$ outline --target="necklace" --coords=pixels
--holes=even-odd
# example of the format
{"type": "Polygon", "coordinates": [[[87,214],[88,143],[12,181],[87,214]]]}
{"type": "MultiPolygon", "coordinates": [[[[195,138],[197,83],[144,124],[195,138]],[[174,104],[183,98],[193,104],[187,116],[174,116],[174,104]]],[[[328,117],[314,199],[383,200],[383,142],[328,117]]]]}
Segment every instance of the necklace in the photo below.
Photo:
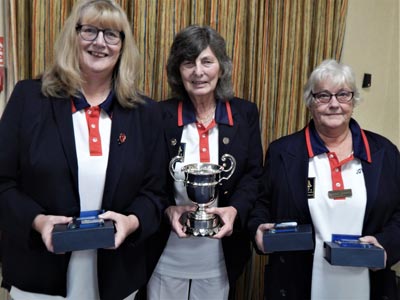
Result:
{"type": "Polygon", "coordinates": [[[199,117],[196,112],[196,118],[198,122],[203,124],[205,125],[209,124],[214,117],[216,108],[216,107],[215,103],[213,107],[211,110],[207,115],[203,117],[199,117]]]}

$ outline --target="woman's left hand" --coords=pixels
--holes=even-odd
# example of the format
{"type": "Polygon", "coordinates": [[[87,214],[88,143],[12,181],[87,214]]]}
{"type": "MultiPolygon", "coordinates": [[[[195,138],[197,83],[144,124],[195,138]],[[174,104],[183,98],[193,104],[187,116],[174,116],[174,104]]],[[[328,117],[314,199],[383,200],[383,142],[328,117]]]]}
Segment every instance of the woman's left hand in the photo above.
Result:
{"type": "MultiPolygon", "coordinates": [[[[384,248],[378,241],[374,236],[365,236],[358,239],[361,241],[361,242],[373,244],[375,246],[384,250],[384,248]]],[[[385,250],[384,252],[384,266],[383,270],[386,267],[387,255],[385,250]]],[[[374,271],[380,270],[381,269],[375,268],[370,269],[374,271]]]]}
{"type": "Polygon", "coordinates": [[[216,239],[220,239],[225,236],[230,236],[233,232],[233,227],[237,214],[237,210],[233,206],[229,206],[227,207],[214,207],[208,208],[207,207],[206,212],[211,214],[215,214],[219,216],[222,223],[222,227],[220,229],[218,233],[211,237],[216,239]]]}
{"type": "Polygon", "coordinates": [[[132,214],[127,216],[122,214],[111,211],[108,211],[98,216],[102,219],[106,219],[114,221],[115,229],[116,227],[115,240],[115,249],[119,247],[123,242],[127,236],[136,231],[140,225],[139,220],[136,216],[132,214]]]}

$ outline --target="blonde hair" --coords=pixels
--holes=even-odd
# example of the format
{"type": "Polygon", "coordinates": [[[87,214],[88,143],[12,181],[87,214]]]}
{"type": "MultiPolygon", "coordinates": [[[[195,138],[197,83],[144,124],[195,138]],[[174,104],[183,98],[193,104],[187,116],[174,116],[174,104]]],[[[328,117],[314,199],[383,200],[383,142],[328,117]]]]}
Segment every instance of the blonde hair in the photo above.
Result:
{"type": "Polygon", "coordinates": [[[118,101],[123,107],[130,108],[143,101],[138,90],[138,78],[140,62],[139,59],[139,52],[135,43],[130,25],[126,15],[122,8],[112,0],[83,0],[76,3],[61,32],[55,43],[54,52],[54,62],[44,73],[42,77],[42,91],[45,96],[61,97],[76,96],[81,89],[83,81],[79,64],[79,56],[78,35],[75,27],[85,18],[85,22],[95,22],[106,28],[111,28],[120,31],[124,33],[124,37],[121,41],[122,44],[120,56],[115,66],[112,79],[114,88],[118,101]]]}

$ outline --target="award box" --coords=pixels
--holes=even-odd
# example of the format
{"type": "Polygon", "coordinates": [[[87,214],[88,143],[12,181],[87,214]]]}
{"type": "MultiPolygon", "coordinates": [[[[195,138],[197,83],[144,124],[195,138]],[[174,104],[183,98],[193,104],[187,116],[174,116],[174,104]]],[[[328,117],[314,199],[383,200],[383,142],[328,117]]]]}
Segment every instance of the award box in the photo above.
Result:
{"type": "Polygon", "coordinates": [[[264,232],[263,240],[264,246],[264,250],[268,253],[278,252],[285,251],[295,251],[310,250],[314,249],[314,244],[312,232],[312,228],[310,224],[302,224],[289,229],[275,230],[269,230],[264,232]]]}
{"type": "Polygon", "coordinates": [[[72,251],[114,247],[115,236],[114,238],[115,230],[113,221],[109,220],[103,220],[98,218],[98,215],[104,211],[88,211],[82,212],[79,218],[74,218],[73,222],[66,224],[55,224],[52,234],[53,249],[55,253],[62,253],[72,251]]]}
{"type": "Polygon", "coordinates": [[[331,265],[360,267],[377,268],[384,268],[384,250],[371,244],[363,243],[358,240],[360,236],[354,235],[332,234],[332,242],[324,242],[325,258],[331,265]]]}

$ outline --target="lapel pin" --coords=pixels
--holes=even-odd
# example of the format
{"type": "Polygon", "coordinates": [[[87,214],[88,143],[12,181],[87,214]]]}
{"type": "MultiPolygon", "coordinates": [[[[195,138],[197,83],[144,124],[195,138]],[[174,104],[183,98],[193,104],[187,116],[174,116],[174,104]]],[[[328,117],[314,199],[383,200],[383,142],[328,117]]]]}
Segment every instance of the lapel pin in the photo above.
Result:
{"type": "Polygon", "coordinates": [[[120,145],[126,141],[126,134],[124,133],[120,133],[118,139],[118,144],[120,145]]]}

